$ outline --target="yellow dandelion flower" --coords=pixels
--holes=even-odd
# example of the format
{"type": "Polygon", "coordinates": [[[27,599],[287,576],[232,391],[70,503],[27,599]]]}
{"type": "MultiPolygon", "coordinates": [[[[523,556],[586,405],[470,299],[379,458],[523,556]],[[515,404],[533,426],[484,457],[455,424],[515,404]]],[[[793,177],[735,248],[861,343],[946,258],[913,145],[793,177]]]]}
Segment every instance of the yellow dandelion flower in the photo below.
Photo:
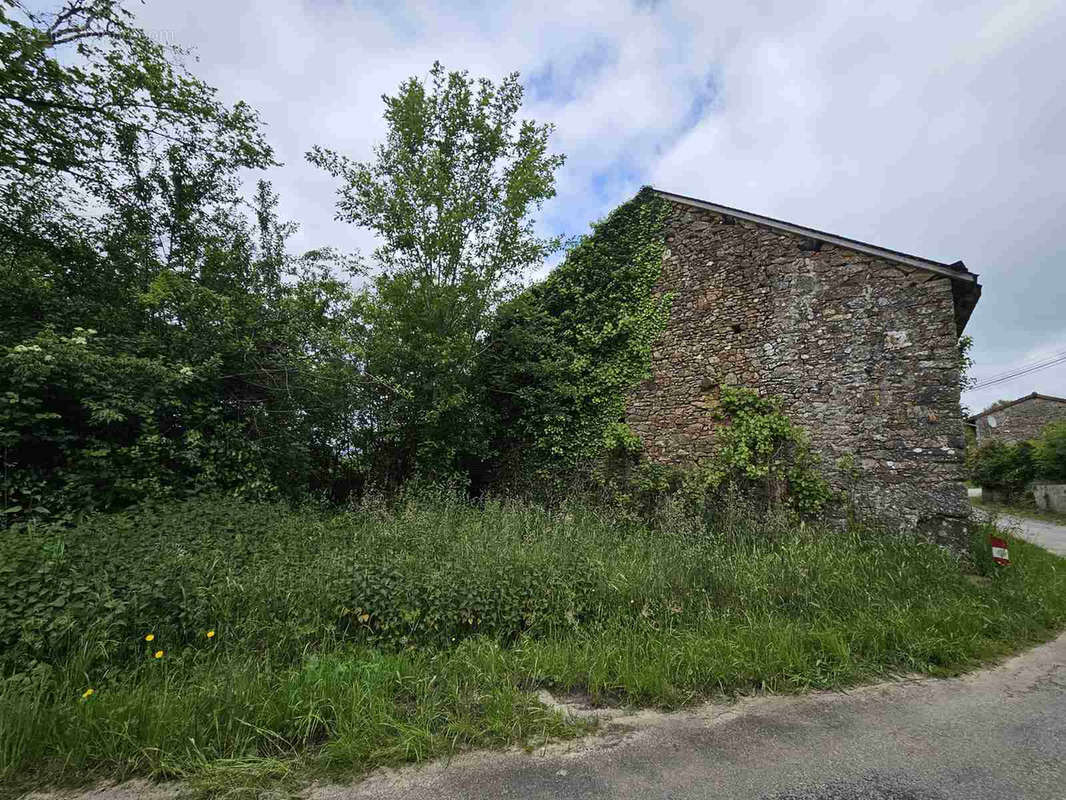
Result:
{"type": "Polygon", "coordinates": [[[159,659],[160,659],[164,656],[164,652],[163,650],[159,650],[154,653],[154,658],[159,659]]]}
{"type": "Polygon", "coordinates": [[[215,636],[215,632],[214,630],[210,630],[206,632],[206,636],[209,640],[215,636]]]}
{"type": "Polygon", "coordinates": [[[82,695],[82,700],[87,699],[94,694],[94,688],[88,688],[82,695]]]}
{"type": "Polygon", "coordinates": [[[368,621],[369,619],[369,614],[363,613],[365,614],[360,615],[359,619],[364,623],[368,621]]]}
{"type": "Polygon", "coordinates": [[[155,638],[154,633],[149,633],[144,637],[146,642],[150,642],[154,641],[155,638]]]}

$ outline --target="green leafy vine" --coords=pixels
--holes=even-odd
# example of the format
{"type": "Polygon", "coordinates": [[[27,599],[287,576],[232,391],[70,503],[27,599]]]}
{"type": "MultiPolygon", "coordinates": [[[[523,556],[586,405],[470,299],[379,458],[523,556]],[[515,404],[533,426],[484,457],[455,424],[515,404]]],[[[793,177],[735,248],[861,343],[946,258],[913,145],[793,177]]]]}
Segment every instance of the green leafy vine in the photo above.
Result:
{"type": "Polygon", "coordinates": [[[671,297],[655,292],[662,268],[665,220],[669,205],[646,187],[633,199],[615,210],[569,251],[565,261],[546,278],[500,309],[481,363],[482,375],[496,419],[494,448],[497,472],[530,474],[539,479],[563,476],[599,457],[624,413],[626,391],[650,374],[650,349],[666,325],[671,297]]]}

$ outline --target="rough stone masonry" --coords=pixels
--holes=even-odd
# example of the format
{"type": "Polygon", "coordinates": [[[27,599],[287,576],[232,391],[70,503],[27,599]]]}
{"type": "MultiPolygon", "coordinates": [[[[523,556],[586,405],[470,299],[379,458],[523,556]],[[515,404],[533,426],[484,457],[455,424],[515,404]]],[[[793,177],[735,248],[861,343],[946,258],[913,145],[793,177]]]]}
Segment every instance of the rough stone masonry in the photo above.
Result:
{"type": "Polygon", "coordinates": [[[1066,399],[1034,393],[1010,402],[998,404],[971,417],[970,421],[975,429],[977,444],[983,444],[995,440],[1006,443],[1014,443],[1039,437],[1046,426],[1056,421],[1066,421],[1066,399]]]}
{"type": "Polygon", "coordinates": [[[693,199],[659,192],[670,204],[660,291],[675,294],[669,321],[652,354],[652,377],[634,390],[627,401],[627,420],[656,461],[691,465],[710,452],[714,441],[713,403],[722,384],[740,384],[782,398],[785,412],[808,432],[831,484],[846,489],[859,512],[901,528],[918,529],[940,543],[964,547],[971,507],[962,481],[963,437],[956,342],[980,294],[980,285],[961,263],[944,264],[693,199]]]}

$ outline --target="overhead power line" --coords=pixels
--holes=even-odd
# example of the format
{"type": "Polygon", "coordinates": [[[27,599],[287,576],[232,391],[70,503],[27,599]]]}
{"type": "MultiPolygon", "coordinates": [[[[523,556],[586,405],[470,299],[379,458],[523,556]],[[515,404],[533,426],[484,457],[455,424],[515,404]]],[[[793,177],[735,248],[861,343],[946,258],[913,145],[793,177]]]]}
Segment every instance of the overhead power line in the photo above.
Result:
{"type": "Polygon", "coordinates": [[[1066,363],[1066,352],[1061,352],[1042,361],[1027,365],[1020,366],[1008,371],[977,382],[970,390],[982,389],[1008,382],[1024,376],[1030,375],[1058,365],[1066,363]]]}
{"type": "Polygon", "coordinates": [[[1061,364],[1066,363],[1066,356],[1049,362],[1000,377],[981,382],[975,385],[973,389],[982,389],[1012,381],[1018,378],[1027,376],[1032,374],[1061,364]]]}
{"type": "Polygon", "coordinates": [[[1000,378],[1015,374],[1016,372],[1040,366],[1045,363],[1056,361],[1066,355],[1066,351],[1059,353],[1050,355],[1039,361],[1028,364],[1024,364],[1013,367],[1003,372],[985,378],[980,382],[984,383],[996,380],[1000,378]]]}

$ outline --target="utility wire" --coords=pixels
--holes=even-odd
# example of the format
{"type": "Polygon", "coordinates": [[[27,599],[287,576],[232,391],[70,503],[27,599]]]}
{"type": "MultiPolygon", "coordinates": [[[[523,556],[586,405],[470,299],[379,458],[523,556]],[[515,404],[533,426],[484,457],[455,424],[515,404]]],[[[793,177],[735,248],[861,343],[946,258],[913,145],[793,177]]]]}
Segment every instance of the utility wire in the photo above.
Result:
{"type": "Polygon", "coordinates": [[[1047,363],[1029,370],[1025,370],[993,380],[986,381],[978,384],[973,387],[975,389],[983,389],[1002,384],[1007,383],[1022,377],[1026,377],[1030,375],[1060,364],[1066,363],[1066,358],[1047,363]]]}
{"type": "Polygon", "coordinates": [[[1021,377],[1033,374],[1058,365],[1066,363],[1066,352],[1062,352],[1044,361],[1016,368],[1010,371],[996,375],[976,383],[970,390],[982,389],[1011,381],[1021,377]]]}
{"type": "Polygon", "coordinates": [[[1021,369],[1006,375],[984,381],[978,385],[985,387],[1005,382],[1043,370],[1057,365],[1066,362],[1066,357],[1036,365],[1026,369],[1021,369]]]}
{"type": "Polygon", "coordinates": [[[982,382],[988,382],[1014,374],[1019,371],[1024,371],[1050,361],[1056,361],[1066,355],[1066,351],[1048,356],[1041,361],[1015,366],[1001,373],[998,373],[982,380],[982,382]]]}

